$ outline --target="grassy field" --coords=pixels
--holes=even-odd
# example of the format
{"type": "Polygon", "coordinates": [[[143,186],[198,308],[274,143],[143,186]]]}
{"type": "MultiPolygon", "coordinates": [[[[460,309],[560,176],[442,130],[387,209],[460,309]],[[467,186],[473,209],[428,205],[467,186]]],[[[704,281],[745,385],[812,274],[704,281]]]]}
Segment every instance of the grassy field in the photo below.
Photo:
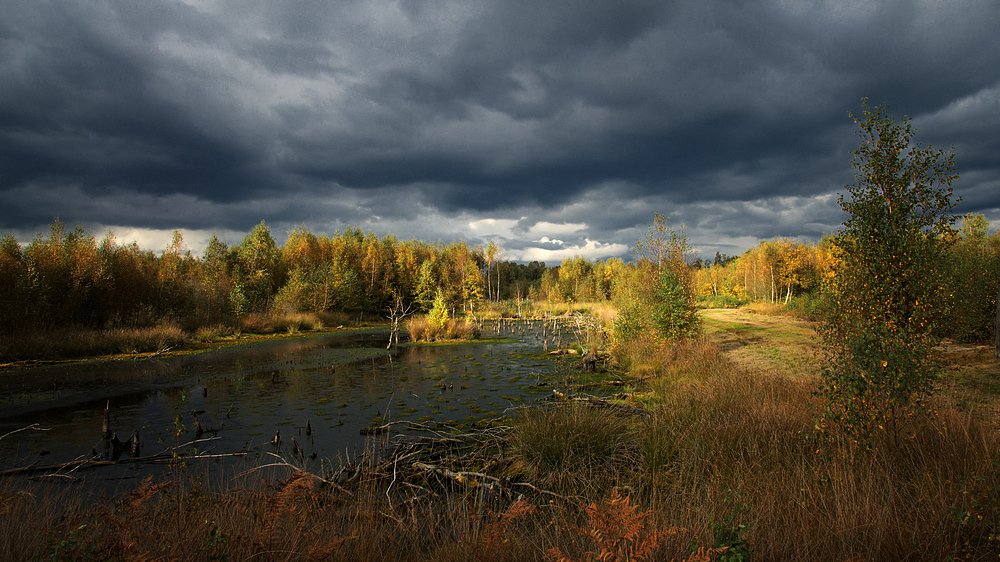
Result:
{"type": "Polygon", "coordinates": [[[896,436],[885,435],[870,449],[857,445],[817,421],[822,405],[812,393],[818,376],[817,347],[809,322],[735,310],[703,311],[704,337],[642,352],[642,377],[627,379],[622,391],[612,402],[569,395],[542,408],[523,410],[477,433],[424,432],[384,459],[365,458],[322,474],[303,473],[290,464],[269,468],[276,476],[252,469],[236,480],[210,483],[178,466],[170,478],[145,483],[133,493],[117,498],[91,498],[60,484],[13,481],[0,482],[0,559],[457,560],[996,560],[1000,554],[1000,452],[997,412],[1000,368],[990,349],[945,343],[941,348],[945,369],[931,412],[908,419],[896,436]]]}
{"type": "Polygon", "coordinates": [[[818,354],[820,350],[814,322],[789,317],[758,314],[741,309],[711,309],[701,311],[704,336],[717,343],[730,359],[753,370],[776,371],[795,380],[812,380],[819,373],[818,354]]]}

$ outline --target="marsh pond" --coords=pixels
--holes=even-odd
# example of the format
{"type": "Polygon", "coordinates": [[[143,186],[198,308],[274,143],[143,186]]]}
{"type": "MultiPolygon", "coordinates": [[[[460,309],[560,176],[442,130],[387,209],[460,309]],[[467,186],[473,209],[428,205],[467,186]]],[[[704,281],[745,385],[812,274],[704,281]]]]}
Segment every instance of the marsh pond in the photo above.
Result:
{"type": "Polygon", "coordinates": [[[161,461],[180,455],[204,466],[248,465],[276,454],[317,471],[326,463],[344,462],[389,437],[398,428],[473,429],[552,395],[553,389],[580,382],[579,358],[558,357],[544,352],[556,336],[565,344],[573,339],[568,325],[549,320],[545,341],[541,322],[517,321],[484,324],[482,341],[443,344],[404,344],[387,351],[386,329],[351,330],[244,344],[194,355],[43,365],[0,372],[0,472],[123,482],[162,471],[167,462],[130,462],[135,458],[161,461]],[[132,450],[130,438],[138,434],[138,450],[132,450]]]}

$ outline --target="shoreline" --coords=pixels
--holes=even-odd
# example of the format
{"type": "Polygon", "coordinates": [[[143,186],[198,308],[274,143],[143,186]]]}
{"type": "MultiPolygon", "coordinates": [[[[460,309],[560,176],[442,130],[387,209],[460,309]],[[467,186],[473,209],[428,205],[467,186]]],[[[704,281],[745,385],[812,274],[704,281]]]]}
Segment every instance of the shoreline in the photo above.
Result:
{"type": "Polygon", "coordinates": [[[83,363],[117,362],[126,360],[141,361],[156,358],[164,358],[190,356],[261,342],[319,337],[336,333],[346,333],[383,328],[388,324],[373,324],[351,328],[337,327],[298,333],[244,334],[237,336],[227,336],[207,341],[196,342],[192,341],[186,342],[180,347],[172,347],[164,351],[133,353],[122,353],[58,359],[30,359],[0,363],[0,376],[7,372],[26,370],[37,367],[59,365],[73,365],[83,363]]]}

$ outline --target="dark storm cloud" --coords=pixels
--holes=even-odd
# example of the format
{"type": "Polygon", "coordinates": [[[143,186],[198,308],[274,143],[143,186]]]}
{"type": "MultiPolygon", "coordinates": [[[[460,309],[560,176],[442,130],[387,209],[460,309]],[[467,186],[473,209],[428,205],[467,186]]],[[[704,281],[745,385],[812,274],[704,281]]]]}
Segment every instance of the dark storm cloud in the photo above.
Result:
{"type": "Polygon", "coordinates": [[[856,141],[847,110],[859,111],[862,96],[915,119],[919,142],[955,147],[962,179],[955,185],[962,209],[1000,220],[1000,136],[1000,9],[992,1],[947,3],[909,1],[808,3],[713,1],[699,2],[234,2],[226,0],[153,1],[137,3],[9,0],[0,11],[0,228],[42,228],[55,214],[70,222],[138,227],[247,230],[263,218],[283,230],[302,223],[314,229],[361,225],[424,239],[497,236],[515,250],[569,248],[599,254],[632,242],[657,211],[686,224],[698,245],[738,252],[756,237],[820,235],[835,229],[842,218],[833,194],[852,181],[848,152],[856,141]]]}

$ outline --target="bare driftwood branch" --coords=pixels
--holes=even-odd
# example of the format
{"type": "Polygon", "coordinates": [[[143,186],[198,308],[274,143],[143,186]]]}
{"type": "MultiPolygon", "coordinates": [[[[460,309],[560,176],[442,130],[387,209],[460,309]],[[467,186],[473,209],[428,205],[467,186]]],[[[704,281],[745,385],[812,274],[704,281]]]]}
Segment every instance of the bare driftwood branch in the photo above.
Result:
{"type": "Polygon", "coordinates": [[[83,482],[83,479],[78,477],[67,474],[55,473],[42,475],[29,477],[30,480],[56,479],[66,481],[73,483],[83,482]]]}
{"type": "Polygon", "coordinates": [[[45,428],[41,427],[38,423],[33,423],[25,427],[15,430],[9,432],[1,436],[0,435],[0,440],[19,432],[32,430],[33,431],[50,431],[52,428],[45,428]]]}
{"type": "Polygon", "coordinates": [[[607,400],[591,396],[585,397],[572,396],[554,389],[553,390],[550,400],[587,404],[592,407],[611,409],[624,414],[646,417],[653,416],[650,411],[640,408],[613,403],[607,400]]]}
{"type": "MultiPolygon", "coordinates": [[[[45,465],[32,464],[28,466],[9,469],[0,471],[0,477],[46,472],[54,473],[71,472],[100,467],[134,463],[150,464],[155,463],[169,462],[177,460],[195,460],[244,456],[246,452],[225,453],[217,454],[205,453],[190,455],[174,455],[171,448],[160,453],[146,456],[122,458],[117,460],[100,460],[89,458],[79,458],[69,462],[45,465]]],[[[215,440],[216,438],[205,440],[197,440],[178,447],[183,447],[203,441],[215,440]]]]}
{"type": "Polygon", "coordinates": [[[453,471],[447,468],[443,468],[428,464],[419,462],[414,462],[412,467],[422,472],[436,474],[454,481],[465,486],[474,487],[483,487],[487,489],[492,490],[500,486],[501,479],[480,472],[462,471],[453,471]]]}
{"type": "Polygon", "coordinates": [[[541,489],[528,482],[508,482],[504,479],[498,478],[481,472],[467,471],[454,471],[425,463],[416,462],[411,466],[424,473],[429,473],[441,476],[464,486],[469,487],[480,487],[490,490],[504,490],[505,485],[511,487],[516,486],[530,489],[536,493],[547,495],[568,501],[570,498],[547,490],[541,489]]]}
{"type": "Polygon", "coordinates": [[[296,465],[288,462],[282,457],[274,453],[267,453],[271,456],[279,460],[278,461],[253,468],[242,473],[238,476],[243,476],[270,467],[285,467],[293,469],[298,473],[302,473],[307,474],[324,484],[328,485],[341,492],[353,498],[354,494],[342,487],[334,481],[323,478],[313,473],[305,471],[302,467],[296,465]]]}
{"type": "Polygon", "coordinates": [[[594,397],[577,397],[572,400],[586,403],[593,407],[612,409],[612,410],[623,413],[643,417],[648,417],[653,415],[650,411],[640,408],[618,404],[602,399],[594,397]]]}

